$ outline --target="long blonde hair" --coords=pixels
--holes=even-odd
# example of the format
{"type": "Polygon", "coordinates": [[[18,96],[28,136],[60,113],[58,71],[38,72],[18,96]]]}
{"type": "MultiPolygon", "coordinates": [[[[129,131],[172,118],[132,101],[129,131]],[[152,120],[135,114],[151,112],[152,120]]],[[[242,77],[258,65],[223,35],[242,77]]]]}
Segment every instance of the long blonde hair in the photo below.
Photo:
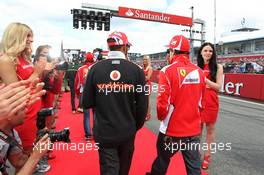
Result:
{"type": "Polygon", "coordinates": [[[3,53],[10,57],[14,63],[17,63],[17,56],[21,55],[22,56],[28,61],[31,62],[31,57],[30,59],[32,52],[32,48],[26,49],[26,43],[28,34],[31,32],[33,36],[33,32],[30,27],[25,24],[16,22],[8,25],[4,32],[3,36],[2,37],[2,47],[3,53]]]}

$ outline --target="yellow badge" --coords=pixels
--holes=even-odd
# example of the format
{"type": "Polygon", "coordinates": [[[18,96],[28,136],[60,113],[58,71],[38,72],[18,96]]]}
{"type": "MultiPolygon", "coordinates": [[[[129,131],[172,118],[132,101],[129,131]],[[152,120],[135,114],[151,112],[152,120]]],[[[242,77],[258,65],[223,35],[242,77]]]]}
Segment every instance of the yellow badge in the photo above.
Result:
{"type": "Polygon", "coordinates": [[[186,75],[186,70],[184,69],[180,69],[180,73],[184,78],[186,75]]]}

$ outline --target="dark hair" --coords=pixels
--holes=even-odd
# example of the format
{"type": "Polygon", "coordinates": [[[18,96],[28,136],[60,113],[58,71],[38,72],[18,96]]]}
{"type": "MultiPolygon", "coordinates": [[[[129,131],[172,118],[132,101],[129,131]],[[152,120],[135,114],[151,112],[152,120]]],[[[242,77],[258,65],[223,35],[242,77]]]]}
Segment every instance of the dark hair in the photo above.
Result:
{"type": "MultiPolygon", "coordinates": [[[[33,63],[34,61],[34,63],[39,60],[37,59],[41,56],[43,56],[43,54],[40,54],[45,48],[50,49],[51,49],[51,46],[49,45],[40,45],[36,50],[35,56],[34,59],[33,63]]],[[[46,55],[48,59],[48,62],[50,62],[50,59],[48,55],[46,55]]]]}
{"type": "Polygon", "coordinates": [[[204,60],[201,54],[202,49],[206,46],[210,46],[211,47],[213,51],[211,59],[209,61],[209,66],[211,81],[216,82],[217,65],[217,59],[216,52],[215,48],[213,44],[209,42],[204,42],[206,43],[203,43],[199,49],[197,57],[197,61],[198,65],[201,69],[204,69],[204,60]]]}
{"type": "Polygon", "coordinates": [[[174,55],[183,54],[189,54],[189,52],[187,51],[183,51],[175,50],[174,55]]]}
{"type": "Polygon", "coordinates": [[[120,49],[124,46],[122,45],[112,45],[114,46],[109,46],[109,50],[112,51],[117,51],[122,50],[120,49]]]}
{"type": "MultiPolygon", "coordinates": [[[[121,50],[121,49],[123,46],[130,47],[129,45],[111,45],[113,46],[109,46],[109,50],[112,51],[117,51],[121,50]]],[[[108,38],[107,41],[107,43],[110,43],[115,42],[115,39],[111,38],[108,38]]]]}
{"type": "MultiPolygon", "coordinates": [[[[185,54],[189,54],[191,52],[185,51],[173,50],[175,51],[174,54],[174,55],[185,54]]],[[[169,54],[170,53],[170,49],[167,49],[166,52],[166,54],[169,54]]]]}

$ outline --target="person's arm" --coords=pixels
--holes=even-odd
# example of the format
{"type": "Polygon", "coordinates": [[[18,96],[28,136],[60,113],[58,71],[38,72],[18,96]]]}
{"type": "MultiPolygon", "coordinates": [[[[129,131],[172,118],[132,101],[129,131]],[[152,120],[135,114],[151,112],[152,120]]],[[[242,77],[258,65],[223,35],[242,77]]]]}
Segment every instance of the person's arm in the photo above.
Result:
{"type": "Polygon", "coordinates": [[[222,85],[223,72],[223,68],[222,65],[218,64],[217,67],[216,82],[214,82],[208,79],[206,79],[206,85],[215,90],[218,91],[221,89],[222,85]]]}
{"type": "Polygon", "coordinates": [[[152,67],[150,65],[148,73],[146,77],[146,79],[147,81],[151,79],[153,71],[152,67]]]}
{"type": "Polygon", "coordinates": [[[24,165],[16,175],[32,175],[34,171],[37,164],[42,157],[48,152],[50,144],[50,140],[48,136],[48,134],[46,134],[37,142],[36,147],[33,148],[33,152],[32,153],[24,165]]]}
{"type": "MultiPolygon", "coordinates": [[[[8,84],[19,81],[17,77],[16,68],[15,64],[14,63],[8,56],[5,55],[1,57],[0,62],[0,76],[2,81],[6,84],[8,84]]],[[[41,77],[41,75],[45,68],[47,62],[45,58],[44,58],[42,59],[41,59],[36,63],[34,67],[34,71],[30,77],[29,78],[30,81],[32,81],[37,78],[41,77]]]]}
{"type": "Polygon", "coordinates": [[[53,74],[51,75],[49,75],[51,79],[50,80],[51,87],[50,91],[54,94],[57,94],[61,92],[61,89],[63,81],[63,78],[60,74],[62,73],[58,70],[54,70],[53,74]]]}
{"type": "Polygon", "coordinates": [[[93,83],[93,70],[92,68],[89,72],[88,76],[84,85],[83,96],[82,101],[84,109],[93,108],[95,107],[95,102],[96,88],[93,83]]]}
{"type": "Polygon", "coordinates": [[[159,120],[164,120],[166,117],[169,111],[170,103],[171,88],[169,82],[168,78],[165,73],[161,70],[159,74],[158,92],[157,101],[157,116],[159,120]]]}
{"type": "Polygon", "coordinates": [[[41,78],[43,74],[43,73],[46,69],[46,71],[51,71],[52,67],[50,63],[47,64],[47,58],[43,56],[44,57],[39,57],[39,59],[34,65],[34,71],[29,78],[32,81],[37,78],[41,78]]]}
{"type": "Polygon", "coordinates": [[[6,85],[10,84],[14,82],[17,82],[18,80],[16,72],[16,68],[13,62],[7,55],[3,55],[0,59],[0,77],[3,83],[7,84],[6,85]]]}
{"type": "MultiPolygon", "coordinates": [[[[39,78],[35,78],[37,79],[32,80],[31,85],[30,83],[31,93],[30,98],[27,105],[29,106],[36,102],[37,101],[41,99],[41,95],[42,97],[46,92],[46,90],[43,90],[44,83],[43,82],[39,82],[39,78]]],[[[30,81],[29,79],[28,81],[30,81]]]]}
{"type": "Polygon", "coordinates": [[[205,109],[205,98],[206,84],[206,77],[205,77],[203,72],[201,71],[203,70],[200,70],[200,74],[201,82],[200,81],[202,91],[201,94],[201,99],[199,105],[199,111],[201,111],[205,109]]]}
{"type": "MultiPolygon", "coordinates": [[[[135,117],[137,130],[139,130],[144,124],[148,109],[148,92],[143,91],[141,92],[137,92],[136,90],[135,96],[136,114],[136,116],[135,117]]],[[[139,69],[139,80],[138,85],[140,86],[144,89],[146,89],[142,87],[144,87],[145,85],[145,77],[144,73],[142,69],[139,69]]]]}
{"type": "Polygon", "coordinates": [[[16,175],[32,175],[32,174],[34,171],[36,166],[39,161],[47,152],[49,148],[49,143],[50,141],[48,137],[48,134],[46,134],[39,140],[33,149],[33,151],[30,156],[29,158],[28,155],[22,153],[22,152],[15,154],[10,155],[9,154],[8,159],[12,165],[16,168],[16,175]]]}
{"type": "Polygon", "coordinates": [[[74,84],[74,89],[75,93],[77,96],[78,98],[81,94],[80,93],[80,87],[81,87],[80,83],[80,79],[81,69],[78,69],[78,70],[75,77],[74,84]]]}

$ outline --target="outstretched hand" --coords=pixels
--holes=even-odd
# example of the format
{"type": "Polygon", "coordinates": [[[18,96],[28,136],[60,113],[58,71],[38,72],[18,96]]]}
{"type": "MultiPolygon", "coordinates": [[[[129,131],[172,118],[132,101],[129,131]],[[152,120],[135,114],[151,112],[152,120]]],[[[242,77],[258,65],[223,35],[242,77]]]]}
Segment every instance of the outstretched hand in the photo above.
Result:
{"type": "Polygon", "coordinates": [[[16,114],[18,111],[23,110],[25,109],[30,98],[30,89],[27,85],[31,82],[29,81],[21,81],[19,82],[12,83],[6,86],[5,84],[0,85],[0,116],[3,116],[8,117],[16,114]]]}
{"type": "Polygon", "coordinates": [[[31,92],[30,93],[30,98],[28,102],[28,104],[29,106],[36,102],[37,101],[41,99],[41,96],[45,94],[46,92],[46,90],[43,90],[44,83],[43,82],[39,82],[39,78],[36,78],[30,85],[31,92]]]}

